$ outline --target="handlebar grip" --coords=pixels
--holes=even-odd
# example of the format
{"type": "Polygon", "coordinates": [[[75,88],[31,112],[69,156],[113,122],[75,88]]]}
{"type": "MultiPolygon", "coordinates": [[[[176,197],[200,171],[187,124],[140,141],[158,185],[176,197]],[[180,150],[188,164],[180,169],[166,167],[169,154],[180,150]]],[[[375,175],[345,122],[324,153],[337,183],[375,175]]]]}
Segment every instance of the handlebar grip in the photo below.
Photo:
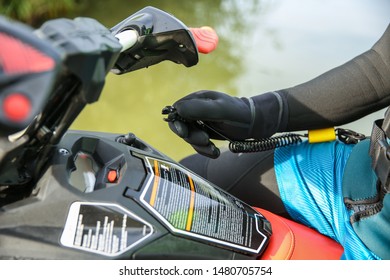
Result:
{"type": "Polygon", "coordinates": [[[212,28],[208,26],[202,26],[204,27],[196,28],[189,28],[194,38],[199,52],[205,54],[209,53],[215,50],[217,46],[219,38],[215,30],[212,28]]]}
{"type": "Polygon", "coordinates": [[[119,42],[122,46],[122,48],[121,52],[131,48],[132,46],[136,44],[138,37],[138,32],[134,30],[130,29],[121,32],[115,35],[119,42]]]}

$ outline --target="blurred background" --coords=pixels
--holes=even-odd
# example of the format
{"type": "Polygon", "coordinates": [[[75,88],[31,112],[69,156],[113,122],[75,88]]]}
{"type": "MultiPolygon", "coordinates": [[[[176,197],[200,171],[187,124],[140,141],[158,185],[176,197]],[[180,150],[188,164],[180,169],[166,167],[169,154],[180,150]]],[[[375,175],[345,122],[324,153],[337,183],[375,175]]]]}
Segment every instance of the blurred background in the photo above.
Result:
{"type": "MultiPolygon", "coordinates": [[[[63,17],[72,18],[82,16],[95,18],[109,28],[146,6],[153,6],[172,14],[190,27],[211,26],[216,30],[219,36],[219,46],[212,54],[200,55],[199,65],[189,68],[168,62],[120,76],[108,75],[105,88],[98,102],[87,106],[72,126],[73,129],[122,133],[133,132],[139,137],[170,157],[177,160],[193,152],[191,147],[172,133],[162,119],[161,108],[192,92],[203,89],[217,90],[237,96],[250,96],[288,87],[307,81],[369,49],[379,38],[390,22],[390,1],[386,0],[215,0],[168,1],[100,0],[87,1],[77,0],[0,0],[0,13],[37,27],[50,18],[63,17]]],[[[343,126],[366,134],[370,133],[372,120],[383,116],[383,110],[356,122],[343,126]]],[[[217,145],[225,145],[221,142],[217,145]]]]}

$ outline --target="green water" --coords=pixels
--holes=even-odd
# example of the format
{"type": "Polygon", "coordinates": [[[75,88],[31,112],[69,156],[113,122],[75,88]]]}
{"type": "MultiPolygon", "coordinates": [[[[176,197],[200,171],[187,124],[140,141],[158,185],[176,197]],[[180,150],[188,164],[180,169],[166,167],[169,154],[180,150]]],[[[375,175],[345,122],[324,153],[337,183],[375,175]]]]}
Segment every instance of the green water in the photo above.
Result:
{"type": "MultiPolygon", "coordinates": [[[[132,132],[162,152],[177,160],[194,151],[191,147],[171,132],[166,123],[162,120],[161,109],[187,94],[202,89],[212,89],[238,96],[248,96],[291,86],[311,79],[327,70],[339,65],[366,50],[379,38],[389,21],[387,12],[390,7],[388,0],[343,0],[316,1],[312,0],[222,0],[162,1],[94,0],[93,5],[77,16],[86,16],[95,18],[107,27],[111,27],[130,15],[146,6],[154,6],[174,15],[188,26],[212,26],[219,34],[219,46],[212,54],[201,55],[198,65],[190,68],[167,62],[120,76],[109,74],[102,94],[98,102],[87,106],[72,126],[75,129],[121,133],[132,132]]],[[[355,126],[362,132],[368,132],[372,126],[359,121],[355,126]]]]}

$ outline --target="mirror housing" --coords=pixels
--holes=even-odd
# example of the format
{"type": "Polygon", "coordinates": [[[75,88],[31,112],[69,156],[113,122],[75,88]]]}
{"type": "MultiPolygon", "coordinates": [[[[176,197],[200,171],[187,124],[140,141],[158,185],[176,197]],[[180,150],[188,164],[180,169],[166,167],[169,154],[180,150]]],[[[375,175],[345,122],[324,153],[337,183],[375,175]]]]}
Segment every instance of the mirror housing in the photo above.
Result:
{"type": "Polygon", "coordinates": [[[127,18],[112,28],[111,29],[112,34],[115,35],[127,30],[134,30],[138,32],[138,39],[135,45],[121,53],[115,65],[111,71],[116,74],[122,74],[150,66],[165,60],[169,60],[176,63],[189,67],[196,65],[198,62],[198,51],[193,37],[188,27],[175,17],[165,12],[154,7],[148,6],[127,18]]]}

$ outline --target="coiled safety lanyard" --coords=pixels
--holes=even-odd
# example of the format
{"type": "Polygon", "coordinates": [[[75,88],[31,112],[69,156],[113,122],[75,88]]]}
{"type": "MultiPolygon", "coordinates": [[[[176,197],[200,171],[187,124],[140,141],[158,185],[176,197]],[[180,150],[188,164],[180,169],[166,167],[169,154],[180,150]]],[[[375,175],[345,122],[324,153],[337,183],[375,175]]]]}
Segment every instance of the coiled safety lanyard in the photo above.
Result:
{"type": "MultiPolygon", "coordinates": [[[[337,138],[341,141],[347,144],[354,144],[366,138],[366,136],[348,129],[338,128],[330,128],[314,130],[309,131],[307,134],[287,133],[267,138],[257,139],[251,139],[240,141],[235,141],[230,139],[225,135],[211,127],[211,126],[200,120],[195,120],[196,124],[203,130],[210,130],[229,142],[229,150],[234,153],[245,153],[260,152],[282,147],[298,144],[302,142],[302,138],[307,137],[310,143],[315,143],[335,140],[337,134],[337,138]]],[[[184,122],[188,122],[189,121],[181,117],[173,106],[167,106],[163,108],[162,113],[169,116],[163,120],[170,122],[177,120],[184,122]]]]}

